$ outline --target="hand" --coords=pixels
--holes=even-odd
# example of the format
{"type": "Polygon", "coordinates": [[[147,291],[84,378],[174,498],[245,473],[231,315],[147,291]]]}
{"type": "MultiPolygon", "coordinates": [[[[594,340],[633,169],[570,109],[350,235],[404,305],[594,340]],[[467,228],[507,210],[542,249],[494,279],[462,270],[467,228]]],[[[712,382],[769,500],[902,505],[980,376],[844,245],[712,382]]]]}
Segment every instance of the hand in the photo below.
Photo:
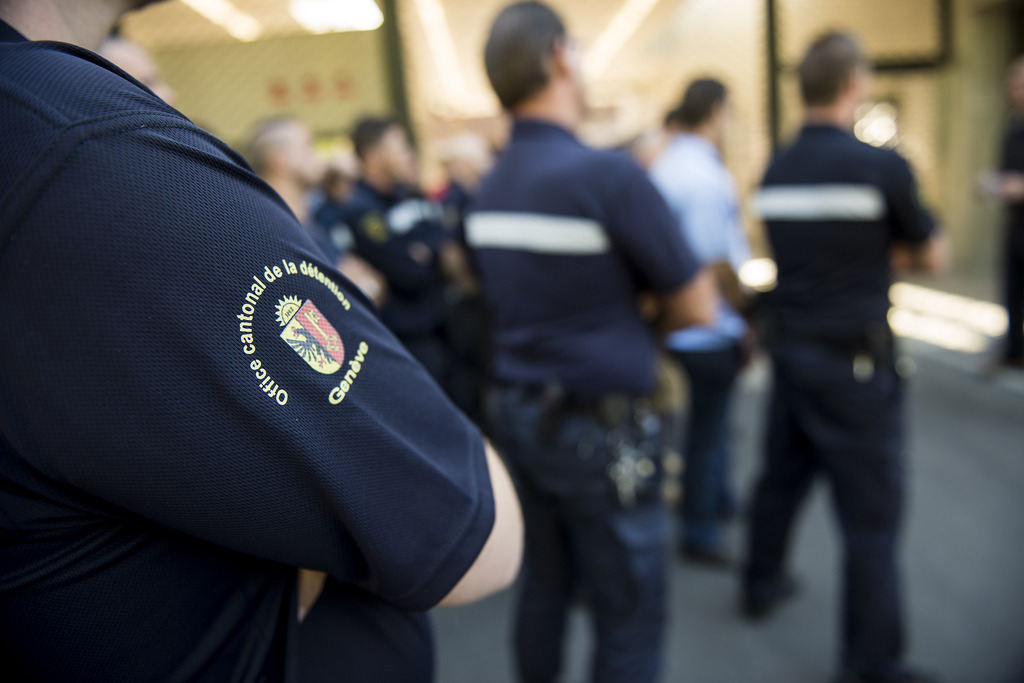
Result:
{"type": "Polygon", "coordinates": [[[387,283],[382,274],[371,266],[365,260],[354,254],[345,254],[338,263],[338,270],[357,286],[360,290],[378,306],[382,306],[388,295],[387,283]]]}
{"type": "Polygon", "coordinates": [[[422,242],[418,241],[414,241],[409,244],[407,249],[409,257],[413,260],[422,265],[429,265],[433,260],[433,253],[429,246],[422,242]]]}
{"type": "Polygon", "coordinates": [[[439,253],[441,267],[446,278],[456,286],[463,297],[471,298],[477,295],[479,291],[479,284],[470,266],[468,257],[461,245],[454,241],[448,241],[442,245],[439,253]]]}
{"type": "Polygon", "coordinates": [[[978,197],[985,198],[997,198],[1001,196],[1001,178],[1000,174],[994,171],[986,171],[978,174],[975,184],[975,193],[978,197]]]}
{"type": "Polygon", "coordinates": [[[1000,178],[1000,193],[1003,199],[1012,203],[1018,203],[1024,201],[1024,173],[1003,173],[1000,178]]]}
{"type": "Polygon", "coordinates": [[[302,622],[319,597],[323,590],[326,578],[326,573],[307,569],[298,569],[298,622],[302,622]]]}
{"type": "Polygon", "coordinates": [[[756,330],[752,325],[748,325],[747,331],[740,342],[741,357],[740,364],[741,369],[747,368],[756,359],[758,351],[760,347],[759,337],[756,330]]]}
{"type": "Polygon", "coordinates": [[[979,175],[975,185],[975,191],[977,195],[986,198],[998,199],[1012,203],[1018,203],[1024,201],[1024,173],[1016,172],[997,172],[989,171],[979,175]]]}

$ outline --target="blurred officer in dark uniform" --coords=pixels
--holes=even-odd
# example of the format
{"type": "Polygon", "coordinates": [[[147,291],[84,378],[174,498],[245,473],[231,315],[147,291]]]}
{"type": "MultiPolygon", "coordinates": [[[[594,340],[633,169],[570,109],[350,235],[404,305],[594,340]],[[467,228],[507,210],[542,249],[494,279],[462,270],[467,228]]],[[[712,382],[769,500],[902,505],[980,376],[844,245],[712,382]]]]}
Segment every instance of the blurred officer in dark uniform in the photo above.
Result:
{"type": "Polygon", "coordinates": [[[354,247],[354,239],[351,234],[351,230],[343,221],[346,206],[353,194],[358,176],[358,163],[353,155],[340,155],[332,159],[328,164],[321,181],[317,200],[313,205],[312,219],[326,231],[332,242],[338,248],[346,251],[354,247]]]}
{"type": "Polygon", "coordinates": [[[382,275],[351,251],[352,239],[350,230],[344,225],[335,225],[331,232],[311,217],[308,199],[310,191],[320,182],[324,174],[324,166],[314,153],[312,130],[305,124],[292,116],[280,116],[263,121],[254,127],[246,144],[245,153],[254,171],[282,197],[299,222],[331,263],[355,284],[379,307],[387,297],[387,287],[382,275]]]}
{"type": "Polygon", "coordinates": [[[438,155],[449,182],[436,197],[443,210],[442,221],[451,238],[450,245],[442,254],[443,264],[448,282],[445,290],[446,316],[446,336],[452,356],[446,391],[467,416],[479,424],[484,424],[482,412],[483,392],[487,379],[491,343],[485,307],[479,289],[478,279],[468,260],[465,245],[465,217],[482,180],[493,164],[493,152],[487,140],[478,133],[464,132],[447,140],[441,145],[438,155]]]}
{"type": "Polygon", "coordinates": [[[440,222],[440,211],[411,188],[416,176],[415,159],[404,129],[395,120],[384,118],[366,118],[358,122],[352,134],[353,145],[361,166],[362,175],[347,206],[343,220],[353,231],[356,252],[383,275],[388,285],[389,297],[381,311],[381,319],[440,384],[445,384],[450,366],[450,357],[443,331],[445,308],[443,296],[444,281],[441,265],[441,253],[448,238],[440,222]]]}
{"type": "Polygon", "coordinates": [[[1012,63],[1007,81],[1007,86],[1012,112],[1002,143],[1000,170],[989,192],[1003,201],[1007,208],[1003,253],[1003,270],[1004,300],[1007,311],[1008,331],[1006,344],[997,363],[1004,366],[1024,368],[1024,54],[1012,63]]]}
{"type": "Polygon", "coordinates": [[[466,224],[467,238],[494,321],[495,359],[494,434],[516,475],[524,506],[528,549],[515,635],[519,677],[522,681],[549,682],[557,679],[567,610],[577,584],[585,586],[596,622],[592,680],[643,683],[657,678],[664,622],[668,523],[659,490],[659,423],[646,398],[655,390],[657,332],[709,321],[713,315],[714,287],[684,243],[666,204],[642,170],[625,155],[586,148],[571,133],[582,118],[584,102],[576,52],[559,17],[544,4],[525,2],[506,7],[495,20],[485,47],[485,66],[496,95],[515,120],[510,143],[481,187],[466,224]],[[658,313],[653,323],[642,317],[637,300],[642,291],[653,293],[658,313]]]}
{"type": "Polygon", "coordinates": [[[903,683],[927,680],[900,665],[904,641],[896,560],[896,546],[903,496],[901,389],[894,362],[892,337],[887,321],[891,265],[933,271],[940,269],[945,255],[928,215],[921,208],[910,167],[898,153],[865,145],[851,135],[855,111],[867,96],[871,69],[855,39],[845,34],[829,34],[813,44],[798,67],[806,124],[793,145],[773,159],[756,201],[778,264],[778,285],[769,300],[770,327],[766,336],[775,369],[765,459],[754,497],[743,606],[748,617],[764,617],[793,590],[783,568],[792,520],[818,472],[829,479],[844,546],[844,611],[840,665],[842,682],[903,683]]]}

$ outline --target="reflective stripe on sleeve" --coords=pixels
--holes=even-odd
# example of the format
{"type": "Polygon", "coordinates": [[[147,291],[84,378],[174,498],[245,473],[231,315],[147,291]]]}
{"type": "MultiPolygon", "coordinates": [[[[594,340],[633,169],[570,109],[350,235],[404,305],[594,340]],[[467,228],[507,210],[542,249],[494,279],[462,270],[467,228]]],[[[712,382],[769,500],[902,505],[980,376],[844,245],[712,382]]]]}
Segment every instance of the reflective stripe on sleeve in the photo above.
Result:
{"type": "Polygon", "coordinates": [[[466,224],[466,240],[472,248],[488,248],[524,251],[547,254],[572,255],[594,255],[610,252],[611,244],[602,226],[595,221],[586,218],[515,212],[481,212],[469,214],[466,224]]]}
{"type": "Polygon", "coordinates": [[[844,221],[872,221],[882,219],[886,214],[885,198],[879,189],[870,185],[844,184],[817,184],[811,185],[772,186],[761,188],[753,199],[754,213],[764,220],[795,221],[835,220],[844,221]]]}

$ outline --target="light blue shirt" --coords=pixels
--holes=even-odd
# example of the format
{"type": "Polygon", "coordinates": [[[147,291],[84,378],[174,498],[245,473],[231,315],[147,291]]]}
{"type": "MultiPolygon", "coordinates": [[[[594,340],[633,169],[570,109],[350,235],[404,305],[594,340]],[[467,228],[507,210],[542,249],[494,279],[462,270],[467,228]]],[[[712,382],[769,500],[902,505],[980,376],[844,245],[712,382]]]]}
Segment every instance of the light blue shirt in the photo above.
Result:
{"type": "MultiPolygon", "coordinates": [[[[750,247],[742,228],[735,185],[716,148],[705,138],[691,134],[679,134],[674,137],[650,169],[652,180],[664,196],[676,219],[684,237],[701,263],[728,262],[736,269],[750,257],[750,247]]],[[[668,348],[684,351],[716,350],[728,346],[745,335],[747,327],[745,320],[721,297],[717,303],[716,320],[712,325],[692,327],[670,334],[667,340],[668,348]]]]}

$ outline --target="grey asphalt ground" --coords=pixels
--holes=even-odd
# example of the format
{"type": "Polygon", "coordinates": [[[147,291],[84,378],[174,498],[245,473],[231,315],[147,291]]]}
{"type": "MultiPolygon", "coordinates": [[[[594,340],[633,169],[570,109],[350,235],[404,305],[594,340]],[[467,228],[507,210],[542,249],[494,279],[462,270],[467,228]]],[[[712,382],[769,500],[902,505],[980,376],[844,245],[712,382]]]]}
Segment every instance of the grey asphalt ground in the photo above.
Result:
{"type": "MultiPolygon", "coordinates": [[[[918,370],[908,386],[909,451],[909,495],[902,549],[905,598],[909,636],[908,660],[949,683],[1024,683],[1024,372],[1009,372],[987,379],[979,370],[984,360],[905,339],[901,347],[915,362],[918,370]]],[[[802,583],[799,595],[765,623],[751,626],[736,615],[737,580],[734,574],[692,567],[674,559],[672,567],[670,618],[663,678],[664,683],[826,683],[834,673],[838,628],[838,548],[825,485],[818,485],[804,509],[794,539],[792,570],[802,583]]],[[[509,641],[514,592],[508,591],[475,605],[434,611],[438,653],[438,683],[510,683],[514,680],[509,641]]],[[[736,458],[733,475],[739,491],[747,493],[756,473],[769,371],[762,361],[743,377],[734,408],[733,430],[736,458]]],[[[567,639],[563,683],[586,682],[591,639],[585,614],[574,614],[567,639]]],[[[733,547],[740,549],[745,528],[740,521],[730,530],[733,547]]]]}

